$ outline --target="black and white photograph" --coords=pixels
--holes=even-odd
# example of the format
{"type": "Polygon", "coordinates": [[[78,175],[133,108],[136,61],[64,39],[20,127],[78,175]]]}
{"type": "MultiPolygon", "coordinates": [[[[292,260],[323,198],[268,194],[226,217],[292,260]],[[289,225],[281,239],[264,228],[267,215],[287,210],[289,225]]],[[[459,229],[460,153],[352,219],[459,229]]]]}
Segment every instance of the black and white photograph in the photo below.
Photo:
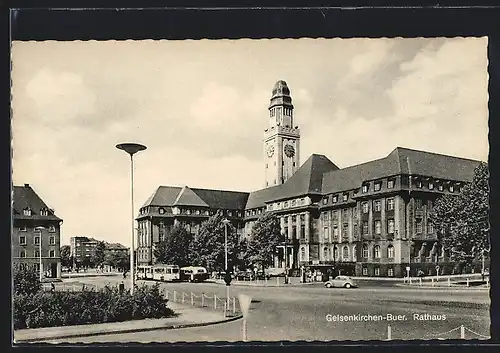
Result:
{"type": "Polygon", "coordinates": [[[488,102],[488,37],[395,38],[346,38],[57,41],[13,41],[11,49],[12,79],[12,197],[13,339],[15,343],[135,343],[294,341],[490,340],[490,266],[488,102]]]}

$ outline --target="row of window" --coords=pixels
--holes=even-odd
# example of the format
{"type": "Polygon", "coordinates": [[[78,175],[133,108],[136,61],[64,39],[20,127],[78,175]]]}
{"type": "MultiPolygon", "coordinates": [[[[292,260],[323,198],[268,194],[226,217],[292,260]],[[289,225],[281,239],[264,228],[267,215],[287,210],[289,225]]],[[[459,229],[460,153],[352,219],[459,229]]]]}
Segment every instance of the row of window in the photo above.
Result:
{"type": "Polygon", "coordinates": [[[249,216],[261,215],[262,214],[264,210],[259,208],[259,209],[248,210],[247,209],[246,214],[247,218],[249,216]]]}
{"type": "MultiPolygon", "coordinates": [[[[19,236],[19,245],[27,245],[27,240],[26,236],[19,236]]],[[[40,243],[40,236],[34,236],[34,243],[35,245],[39,245],[40,243]]],[[[50,237],[49,238],[49,244],[51,245],[55,245],[55,238],[56,237],[52,236],[50,237]]]]}
{"type": "MultiPolygon", "coordinates": [[[[52,225],[48,227],[48,231],[52,233],[56,232],[56,227],[52,225]]],[[[18,231],[27,232],[28,230],[27,226],[20,226],[18,231]]],[[[34,231],[38,233],[42,232],[41,231],[41,229],[34,228],[34,231]]]]}
{"type": "MultiPolygon", "coordinates": [[[[387,276],[389,277],[393,277],[394,275],[394,269],[392,268],[387,268],[387,276]]],[[[380,276],[380,269],[379,267],[375,267],[374,270],[374,276],[380,276]]],[[[365,276],[369,275],[368,274],[368,269],[367,267],[363,267],[362,270],[362,274],[365,276]]]]}
{"type": "MultiPolygon", "coordinates": [[[[376,260],[381,258],[381,248],[378,244],[373,247],[373,256],[376,260]]],[[[388,245],[386,251],[386,257],[390,259],[394,258],[394,248],[392,245],[388,245]]],[[[362,248],[362,257],[364,258],[368,258],[369,256],[369,252],[368,245],[364,244],[362,248]]]]}
{"type": "MultiPolygon", "coordinates": [[[[452,193],[456,191],[460,193],[460,186],[457,184],[455,189],[455,185],[450,182],[447,188],[448,191],[452,193]]],[[[424,184],[422,180],[417,180],[415,184],[416,188],[423,188],[424,184]]],[[[426,183],[426,187],[430,190],[434,190],[434,182],[430,181],[426,183]]],[[[440,182],[437,186],[437,187],[439,191],[444,191],[444,184],[440,182]]],[[[447,181],[446,184],[448,184],[447,181]]]]}
{"type": "Polygon", "coordinates": [[[275,210],[284,209],[291,207],[296,207],[306,205],[306,199],[304,198],[301,198],[297,199],[289,200],[281,202],[277,202],[267,205],[267,209],[271,211],[271,210],[275,210]]]}
{"type": "MultiPolygon", "coordinates": [[[[26,216],[30,216],[34,215],[33,209],[28,207],[28,208],[23,209],[23,215],[26,216]]],[[[48,209],[45,208],[40,210],[40,216],[48,216],[50,213],[49,209],[48,209]]]]}
{"type": "MultiPolygon", "coordinates": [[[[27,256],[27,251],[25,250],[20,250],[19,255],[20,258],[26,258],[27,256]]],[[[49,249],[49,257],[51,258],[55,258],[55,249],[51,249],[50,251],[49,249]]],[[[35,258],[39,258],[40,256],[40,252],[38,249],[34,251],[34,256],[35,258]]]]}

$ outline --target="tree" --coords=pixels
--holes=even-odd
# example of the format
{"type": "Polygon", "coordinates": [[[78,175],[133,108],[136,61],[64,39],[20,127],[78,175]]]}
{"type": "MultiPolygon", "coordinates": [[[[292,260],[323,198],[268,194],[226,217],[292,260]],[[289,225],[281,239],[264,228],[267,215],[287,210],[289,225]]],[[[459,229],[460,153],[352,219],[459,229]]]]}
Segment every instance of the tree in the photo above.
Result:
{"type": "MultiPolygon", "coordinates": [[[[206,267],[209,271],[221,271],[225,270],[225,226],[222,222],[225,218],[221,212],[217,212],[216,214],[210,217],[207,221],[203,222],[197,235],[192,243],[191,252],[191,258],[194,265],[202,266],[206,267]]],[[[228,267],[231,267],[237,262],[240,249],[238,235],[233,225],[229,223],[227,226],[228,244],[228,267]]]]}
{"type": "Polygon", "coordinates": [[[71,257],[71,249],[69,245],[63,245],[60,249],[61,265],[64,267],[70,267],[72,266],[71,257]]]}
{"type": "Polygon", "coordinates": [[[443,247],[448,250],[451,261],[455,262],[461,266],[466,265],[470,265],[474,260],[482,255],[483,251],[489,251],[490,246],[489,231],[489,175],[488,166],[484,163],[480,163],[475,170],[473,180],[464,185],[459,195],[446,194],[439,198],[435,203],[429,216],[431,221],[435,228],[439,233],[443,247]]]}
{"type": "Polygon", "coordinates": [[[104,262],[105,264],[117,269],[120,271],[127,270],[129,270],[130,266],[130,258],[128,253],[119,251],[121,252],[110,252],[105,255],[105,260],[104,262]]]}
{"type": "Polygon", "coordinates": [[[95,251],[91,260],[91,263],[96,266],[99,267],[103,265],[105,261],[105,259],[106,245],[104,241],[99,241],[97,244],[95,251]]]}
{"type": "Polygon", "coordinates": [[[32,295],[36,293],[41,290],[42,286],[39,277],[39,272],[35,268],[30,266],[31,267],[25,267],[15,268],[14,277],[14,293],[22,295],[32,295]]]}
{"type": "Polygon", "coordinates": [[[187,231],[182,225],[178,224],[177,223],[163,241],[157,243],[154,249],[154,253],[157,263],[171,264],[175,264],[181,267],[186,266],[190,264],[190,250],[192,239],[192,234],[187,231]]]}
{"type": "Polygon", "coordinates": [[[273,265],[273,255],[275,254],[276,248],[282,241],[281,229],[278,218],[276,217],[274,213],[269,212],[264,214],[257,220],[252,229],[250,238],[248,242],[246,253],[247,258],[254,263],[260,263],[264,269],[273,265]]]}

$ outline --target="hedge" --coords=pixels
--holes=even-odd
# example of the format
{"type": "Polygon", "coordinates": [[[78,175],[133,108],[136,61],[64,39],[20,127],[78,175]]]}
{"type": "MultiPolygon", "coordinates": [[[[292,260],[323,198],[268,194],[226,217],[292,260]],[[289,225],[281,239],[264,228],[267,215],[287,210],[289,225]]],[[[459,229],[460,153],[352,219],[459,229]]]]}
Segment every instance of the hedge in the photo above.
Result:
{"type": "Polygon", "coordinates": [[[80,292],[65,292],[61,291],[49,292],[39,291],[34,294],[14,294],[14,329],[48,327],[115,322],[153,318],[173,317],[175,313],[166,305],[167,301],[160,292],[158,284],[151,286],[136,287],[132,296],[129,290],[120,291],[118,287],[106,287],[98,291],[92,290],[84,290],[80,292]]]}

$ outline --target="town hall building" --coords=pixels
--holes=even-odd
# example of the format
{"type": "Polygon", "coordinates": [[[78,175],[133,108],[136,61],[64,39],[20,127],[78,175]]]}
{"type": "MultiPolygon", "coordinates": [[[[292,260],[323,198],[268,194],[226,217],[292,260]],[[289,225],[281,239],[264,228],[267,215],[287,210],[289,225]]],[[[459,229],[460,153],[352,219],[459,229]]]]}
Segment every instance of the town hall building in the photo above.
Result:
{"type": "Polygon", "coordinates": [[[436,199],[443,194],[458,194],[465,183],[473,179],[474,171],[480,161],[398,147],[383,158],[341,169],[324,155],[312,154],[300,165],[300,128],[295,125],[294,108],[290,91],[285,81],[278,81],[273,89],[269,107],[268,127],[264,132],[263,144],[265,188],[248,193],[173,186],[160,186],[140,209],[138,217],[138,263],[144,265],[154,263],[153,248],[178,222],[195,235],[202,222],[217,212],[222,212],[232,223],[241,237],[250,236],[252,227],[259,217],[267,212],[274,212],[280,220],[281,230],[288,240],[278,247],[274,262],[274,267],[296,269],[302,267],[319,268],[335,268],[349,274],[360,276],[404,276],[409,266],[412,277],[420,270],[427,274],[435,274],[436,265],[441,268],[440,273],[450,273],[453,266],[448,260],[447,251],[440,245],[437,232],[429,221],[428,216],[436,199]]]}

